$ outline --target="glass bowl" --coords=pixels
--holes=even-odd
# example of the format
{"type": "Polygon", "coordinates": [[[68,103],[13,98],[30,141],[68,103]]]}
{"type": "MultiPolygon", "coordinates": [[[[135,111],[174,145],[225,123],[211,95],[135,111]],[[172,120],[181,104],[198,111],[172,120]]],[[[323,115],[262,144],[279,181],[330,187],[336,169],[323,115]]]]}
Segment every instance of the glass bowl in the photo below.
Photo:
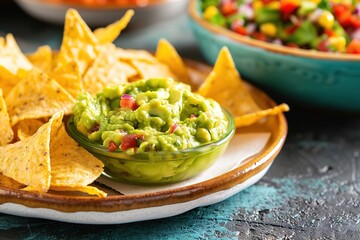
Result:
{"type": "Polygon", "coordinates": [[[220,140],[195,147],[173,152],[147,152],[137,153],[133,155],[129,155],[120,149],[110,152],[102,145],[98,143],[92,142],[85,136],[78,132],[71,117],[67,123],[67,133],[74,139],[83,147],[104,163],[105,167],[103,174],[106,176],[115,180],[139,184],[161,184],[179,182],[193,177],[199,174],[211,166],[221,155],[225,150],[235,132],[235,123],[233,118],[230,113],[223,109],[223,111],[229,123],[226,131],[224,135],[220,140]]]}

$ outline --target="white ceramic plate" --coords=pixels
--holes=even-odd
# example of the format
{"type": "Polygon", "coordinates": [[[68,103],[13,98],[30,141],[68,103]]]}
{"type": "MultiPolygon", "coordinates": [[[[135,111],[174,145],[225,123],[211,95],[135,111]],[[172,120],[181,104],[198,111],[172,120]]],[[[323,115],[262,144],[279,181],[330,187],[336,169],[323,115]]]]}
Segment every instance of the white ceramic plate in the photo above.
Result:
{"type": "Polygon", "coordinates": [[[141,27],[175,17],[186,10],[188,0],[160,0],[155,3],[150,3],[146,6],[142,7],[138,6],[128,7],[103,7],[99,8],[89,7],[83,7],[79,5],[65,4],[52,3],[42,0],[15,0],[20,7],[31,16],[47,22],[58,24],[63,24],[65,13],[68,8],[73,8],[77,9],[82,17],[88,25],[93,27],[106,25],[120,19],[128,9],[132,9],[135,11],[135,15],[129,25],[129,27],[141,27]]]}
{"type": "Polygon", "coordinates": [[[5,203],[0,206],[0,212],[19,216],[41,218],[73,223],[90,224],[117,224],[135,222],[169,217],[181,214],[197,207],[214,204],[222,201],[230,197],[260,180],[265,174],[270,166],[270,163],[266,168],[262,170],[255,175],[244,182],[225,190],[212,193],[190,201],[181,202],[173,204],[166,204],[158,206],[122,211],[112,211],[108,212],[104,211],[78,211],[72,212],[60,211],[49,208],[34,208],[26,206],[22,204],[12,203],[5,203]]]}

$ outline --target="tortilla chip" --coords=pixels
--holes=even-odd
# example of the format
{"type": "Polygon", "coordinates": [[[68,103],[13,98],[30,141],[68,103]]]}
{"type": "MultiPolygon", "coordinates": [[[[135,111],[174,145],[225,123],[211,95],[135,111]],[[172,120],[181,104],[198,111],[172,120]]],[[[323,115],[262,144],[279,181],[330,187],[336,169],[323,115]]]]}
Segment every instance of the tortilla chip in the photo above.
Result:
{"type": "Polygon", "coordinates": [[[69,9],[66,13],[65,19],[64,34],[61,46],[59,53],[56,58],[56,64],[55,69],[62,65],[74,61],[76,61],[79,66],[80,73],[81,77],[82,75],[95,58],[97,54],[95,47],[98,43],[98,41],[90,29],[86,24],[79,14],[75,9],[69,9]]]}
{"type": "Polygon", "coordinates": [[[51,117],[48,123],[44,124],[34,135],[21,141],[15,143],[0,147],[0,172],[4,175],[13,179],[29,187],[25,190],[30,190],[40,192],[47,192],[50,186],[51,173],[50,164],[50,139],[51,133],[57,130],[61,124],[63,116],[63,112],[58,112],[51,117]]]}
{"type": "Polygon", "coordinates": [[[31,63],[30,62],[21,51],[14,38],[12,34],[8,34],[7,36],[6,34],[6,39],[1,38],[0,45],[0,66],[4,67],[6,69],[11,73],[14,75],[16,75],[19,69],[27,70],[31,70],[33,67],[31,63]]]}
{"type": "Polygon", "coordinates": [[[87,186],[83,187],[55,187],[51,188],[51,190],[58,191],[74,191],[86,193],[90,195],[96,195],[99,197],[106,197],[107,195],[107,193],[98,189],[98,188],[90,186],[87,186]]]}
{"type": "Polygon", "coordinates": [[[7,110],[7,107],[4,99],[2,95],[2,89],[0,89],[0,130],[2,137],[1,135],[0,142],[0,146],[6,145],[6,144],[10,143],[13,139],[14,135],[13,131],[11,127],[10,120],[7,110]]]}
{"type": "Polygon", "coordinates": [[[158,43],[156,51],[155,56],[159,61],[167,65],[173,73],[177,76],[178,80],[185,83],[189,85],[192,85],[192,83],[187,69],[183,61],[179,55],[176,50],[167,40],[163,39],[161,39],[158,43]]]}
{"type": "Polygon", "coordinates": [[[128,64],[120,61],[117,56],[108,51],[104,51],[96,58],[93,64],[86,73],[83,78],[84,89],[92,95],[93,95],[101,91],[105,86],[110,85],[121,84],[127,82],[127,78],[132,77],[137,74],[136,70],[128,64]]]}
{"type": "Polygon", "coordinates": [[[93,34],[91,30],[81,17],[77,11],[78,10],[72,9],[68,9],[65,17],[64,36],[63,41],[65,41],[65,43],[79,43],[79,41],[83,43],[89,43],[94,45],[98,43],[97,39],[96,38],[93,34]]]}
{"type": "Polygon", "coordinates": [[[49,78],[45,73],[34,70],[30,73],[14,87],[6,97],[5,100],[8,106],[8,110],[12,126],[13,126],[20,121],[26,119],[36,119],[44,117],[49,117],[57,112],[62,111],[66,114],[70,114],[72,112],[72,108],[75,102],[74,98],[54,80],[49,78]]]}
{"type": "Polygon", "coordinates": [[[8,177],[1,174],[0,175],[0,186],[3,187],[14,189],[20,189],[24,187],[24,185],[8,177]]]}
{"type": "Polygon", "coordinates": [[[82,92],[84,89],[81,78],[80,74],[80,70],[78,65],[75,61],[71,61],[57,68],[51,73],[50,77],[57,81],[60,85],[70,93],[72,97],[77,98],[78,94],[82,92]]]}
{"type": "Polygon", "coordinates": [[[129,62],[133,60],[145,61],[149,63],[155,63],[159,61],[151,54],[147,51],[143,50],[127,49],[116,48],[115,50],[114,48],[115,53],[120,60],[127,62],[129,62]]]}
{"type": "Polygon", "coordinates": [[[69,187],[73,188],[78,187],[84,187],[92,183],[101,175],[104,166],[102,162],[87,151],[68,135],[63,124],[51,140],[50,145],[51,169],[51,175],[52,175],[50,187],[51,189],[55,189],[55,187],[69,187]]]}
{"type": "Polygon", "coordinates": [[[127,10],[127,11],[121,19],[111,24],[104,28],[99,28],[94,31],[94,34],[100,44],[113,42],[120,34],[123,29],[125,29],[130,21],[134,14],[134,10],[127,10]]]}
{"type": "Polygon", "coordinates": [[[171,78],[176,79],[176,77],[171,71],[168,66],[159,62],[155,63],[151,63],[143,61],[135,60],[130,60],[131,64],[136,68],[139,75],[141,79],[156,78],[171,78]]]}
{"type": "Polygon", "coordinates": [[[5,39],[0,37],[0,89],[1,87],[5,98],[12,88],[18,83],[21,78],[19,72],[31,70],[33,67],[29,60],[25,56],[21,51],[14,38],[12,34],[8,34],[5,39]]]}
{"type": "Polygon", "coordinates": [[[276,115],[282,112],[286,112],[289,111],[289,106],[286,104],[281,104],[277,106],[276,107],[260,111],[252,113],[237,117],[235,117],[235,122],[237,127],[249,126],[249,125],[253,124],[259,120],[267,116],[274,115],[276,115]]]}
{"type": "Polygon", "coordinates": [[[37,49],[37,51],[31,54],[27,55],[28,60],[29,59],[33,66],[49,74],[52,71],[53,67],[53,58],[52,51],[50,47],[46,45],[47,46],[42,46],[37,49]]]}
{"type": "Polygon", "coordinates": [[[27,119],[22,121],[21,121],[16,125],[17,137],[20,140],[22,140],[35,134],[37,131],[45,122],[42,121],[38,119],[27,119]]]}
{"type": "Polygon", "coordinates": [[[19,77],[13,74],[5,68],[1,66],[0,67],[0,88],[3,89],[3,94],[5,98],[6,96],[10,91],[19,81],[19,77]]]}
{"type": "Polygon", "coordinates": [[[259,106],[255,103],[240,76],[236,68],[228,48],[223,47],[220,52],[218,58],[212,71],[207,78],[203,84],[198,88],[198,93],[205,97],[212,98],[225,108],[235,117],[241,116],[250,113],[256,112],[260,110],[259,106]]]}

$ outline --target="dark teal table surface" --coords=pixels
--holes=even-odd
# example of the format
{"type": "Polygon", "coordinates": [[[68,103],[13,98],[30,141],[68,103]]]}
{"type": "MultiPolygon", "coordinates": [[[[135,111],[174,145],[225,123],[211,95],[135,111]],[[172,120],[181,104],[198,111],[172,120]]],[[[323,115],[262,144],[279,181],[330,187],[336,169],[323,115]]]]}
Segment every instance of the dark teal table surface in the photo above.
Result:
{"type": "MultiPolygon", "coordinates": [[[[264,178],[254,185],[223,202],[211,206],[201,207],[171,218],[117,225],[84,225],[65,223],[54,221],[13,216],[0,213],[0,239],[175,239],[342,239],[360,239],[360,114],[348,114],[321,112],[292,105],[291,112],[286,114],[289,125],[288,137],[283,149],[264,178]]],[[[154,51],[159,38],[167,38],[176,48],[183,57],[203,61],[196,42],[187,24],[186,13],[165,23],[157,24],[140,31],[130,30],[123,33],[116,44],[124,48],[139,48],[154,51]]],[[[0,36],[10,32],[14,34],[24,52],[34,51],[39,45],[49,44],[54,50],[59,47],[62,35],[62,27],[50,25],[31,18],[11,3],[0,3],[0,36]]],[[[278,100],[282,100],[280,96],[272,96],[278,100]]]]}

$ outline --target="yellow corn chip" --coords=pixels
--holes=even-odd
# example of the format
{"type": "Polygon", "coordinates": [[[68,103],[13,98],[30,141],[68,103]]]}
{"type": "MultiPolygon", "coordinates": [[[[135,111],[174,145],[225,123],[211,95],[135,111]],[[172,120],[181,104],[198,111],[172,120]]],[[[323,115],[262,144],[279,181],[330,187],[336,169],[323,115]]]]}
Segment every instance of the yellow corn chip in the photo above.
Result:
{"type": "Polygon", "coordinates": [[[4,67],[6,69],[11,73],[14,75],[16,75],[19,69],[27,70],[31,70],[33,67],[31,63],[30,62],[21,51],[14,38],[12,34],[7,34],[5,40],[0,41],[0,66],[4,67]]]}
{"type": "Polygon", "coordinates": [[[3,94],[5,98],[7,94],[8,94],[13,87],[17,84],[19,80],[18,76],[15,75],[10,72],[5,68],[1,66],[0,67],[0,88],[3,89],[3,94]]]}
{"type": "MultiPolygon", "coordinates": [[[[128,63],[121,61],[119,61],[115,63],[115,70],[119,72],[121,71],[122,75],[123,73],[127,79],[136,76],[138,73],[136,69],[128,63]]],[[[113,72],[112,74],[114,74],[113,72]]]]}
{"type": "Polygon", "coordinates": [[[120,61],[117,56],[108,51],[104,51],[98,55],[93,64],[86,73],[83,78],[83,83],[85,91],[86,91],[93,95],[101,91],[105,86],[110,85],[121,84],[128,81],[126,79],[132,77],[137,74],[136,70],[128,64],[120,61]]]}
{"type": "Polygon", "coordinates": [[[59,53],[56,58],[56,64],[55,69],[62,65],[74,61],[76,61],[79,66],[80,73],[81,77],[82,75],[95,58],[97,54],[95,46],[98,44],[98,41],[90,29],[86,24],[79,14],[75,9],[69,9],[66,13],[64,30],[64,34],[62,42],[59,53]]]}
{"type": "Polygon", "coordinates": [[[101,174],[103,170],[103,163],[83,148],[67,134],[67,133],[63,124],[51,140],[50,145],[51,169],[51,181],[50,188],[55,190],[55,187],[69,187],[73,188],[78,187],[84,187],[94,182],[101,174]]]}
{"type": "Polygon", "coordinates": [[[119,59],[123,61],[129,62],[133,60],[145,61],[149,63],[155,63],[159,61],[153,56],[153,55],[148,52],[144,50],[127,49],[115,48],[114,51],[118,58],[119,59]]]}
{"type": "Polygon", "coordinates": [[[9,116],[7,111],[7,107],[4,99],[2,95],[2,89],[0,89],[0,133],[1,131],[0,146],[1,146],[5,145],[11,142],[13,139],[14,134],[13,131],[11,127],[9,116]]]}
{"type": "Polygon", "coordinates": [[[21,51],[14,38],[12,34],[8,34],[5,39],[0,37],[0,86],[3,90],[3,94],[5,98],[10,91],[18,82],[20,78],[19,73],[20,70],[26,71],[32,69],[33,67],[29,60],[25,56],[21,51]]]}
{"type": "Polygon", "coordinates": [[[87,186],[83,187],[55,187],[51,188],[51,190],[58,191],[74,191],[86,193],[90,195],[96,195],[100,197],[106,197],[107,195],[108,194],[104,192],[95,187],[90,186],[87,186]]]}
{"type": "Polygon", "coordinates": [[[212,71],[207,78],[203,84],[198,88],[198,93],[205,97],[213,98],[224,107],[235,117],[241,116],[248,113],[252,113],[260,110],[260,109],[252,98],[249,92],[236,69],[235,65],[228,49],[229,48],[224,47],[220,52],[218,58],[212,71]]]}
{"type": "Polygon", "coordinates": [[[0,170],[2,174],[15,180],[27,186],[29,190],[40,192],[47,192],[50,186],[51,173],[50,170],[50,140],[51,132],[55,131],[60,127],[63,115],[63,112],[58,112],[51,118],[48,123],[44,124],[34,135],[16,143],[0,147],[0,170]]]}
{"type": "Polygon", "coordinates": [[[167,40],[163,39],[161,39],[158,43],[156,51],[155,56],[160,62],[166,64],[170,69],[177,77],[179,81],[183,82],[189,85],[192,85],[192,83],[187,69],[183,61],[179,55],[176,50],[167,40]]]}
{"type": "Polygon", "coordinates": [[[64,64],[55,69],[51,74],[50,77],[57,81],[60,85],[70,93],[72,97],[76,99],[79,93],[83,91],[83,86],[80,74],[80,70],[78,65],[75,61],[71,61],[64,64]]]}
{"type": "Polygon", "coordinates": [[[228,49],[225,46],[220,52],[213,70],[202,85],[198,88],[198,93],[206,97],[212,98],[218,102],[230,112],[235,119],[236,125],[238,127],[251,125],[262,118],[271,115],[275,115],[281,112],[288,111],[289,109],[288,105],[283,104],[273,108],[265,110],[261,110],[259,106],[254,101],[247,87],[242,80],[238,72],[228,49]]]}
{"type": "Polygon", "coordinates": [[[76,40],[80,41],[84,43],[89,43],[94,45],[98,43],[97,39],[96,38],[93,34],[91,30],[81,17],[78,12],[74,9],[68,9],[66,13],[65,19],[64,36],[63,40],[69,40],[69,42],[76,41],[76,40]]]}
{"type": "Polygon", "coordinates": [[[39,119],[25,119],[27,120],[20,121],[16,126],[17,136],[19,140],[22,140],[35,134],[37,131],[45,122],[44,122],[39,119]]]}
{"type": "Polygon", "coordinates": [[[122,30],[126,28],[126,27],[130,21],[134,14],[134,10],[128,10],[121,19],[111,24],[104,28],[99,28],[94,31],[95,36],[98,40],[100,44],[113,42],[120,34],[122,30]]]}
{"type": "Polygon", "coordinates": [[[52,71],[53,67],[53,58],[52,51],[50,47],[46,45],[47,46],[42,46],[37,49],[37,51],[31,54],[27,55],[28,60],[29,59],[33,66],[38,68],[38,69],[43,71],[49,74],[52,71]]]}
{"type": "Polygon", "coordinates": [[[281,104],[277,106],[276,107],[252,113],[247,114],[242,116],[236,117],[235,118],[235,122],[237,127],[248,126],[267,116],[274,115],[276,115],[282,112],[286,112],[289,111],[289,106],[286,104],[281,104]]]}
{"type": "Polygon", "coordinates": [[[141,79],[156,78],[170,78],[177,79],[176,77],[171,71],[168,66],[159,62],[153,63],[146,62],[146,61],[145,61],[134,60],[130,61],[132,66],[136,68],[139,75],[141,79]]]}
{"type": "Polygon", "coordinates": [[[13,126],[20,121],[26,119],[36,119],[51,116],[57,112],[62,111],[66,114],[71,114],[73,105],[75,103],[75,99],[54,80],[49,78],[45,73],[33,70],[28,76],[18,83],[10,92],[6,97],[5,100],[8,106],[8,110],[12,126],[13,126]]]}
{"type": "Polygon", "coordinates": [[[3,187],[14,189],[20,189],[24,187],[24,185],[8,177],[1,174],[0,175],[0,186],[3,187]]]}

